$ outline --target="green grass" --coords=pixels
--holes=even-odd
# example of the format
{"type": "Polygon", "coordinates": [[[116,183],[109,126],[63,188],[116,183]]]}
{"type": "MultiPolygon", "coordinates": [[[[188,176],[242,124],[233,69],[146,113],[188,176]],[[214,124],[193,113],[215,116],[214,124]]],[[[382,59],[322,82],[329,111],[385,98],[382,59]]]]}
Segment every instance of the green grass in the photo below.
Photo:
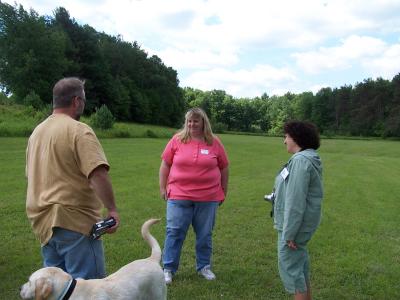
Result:
{"type": "MultiPolygon", "coordinates": [[[[31,107],[20,105],[4,105],[0,104],[0,137],[29,137],[35,127],[50,114],[45,109],[42,111],[37,111],[31,107]]],[[[107,130],[95,129],[96,133],[99,138],[141,138],[145,137],[154,138],[170,138],[178,129],[163,127],[162,126],[133,123],[116,122],[112,128],[107,130]]],[[[82,117],[81,121],[87,124],[90,124],[90,118],[86,117],[82,117]]]]}
{"type": "MultiPolygon", "coordinates": [[[[354,140],[341,140],[330,139],[322,141],[320,152],[324,165],[324,179],[325,193],[322,224],[309,245],[314,299],[400,299],[400,240],[399,235],[400,179],[400,143],[392,141],[354,140]]],[[[276,257],[276,235],[269,216],[270,205],[262,200],[263,195],[271,190],[274,178],[279,168],[289,157],[280,138],[233,135],[220,135],[231,161],[230,173],[229,196],[224,205],[219,209],[214,237],[214,269],[218,279],[214,282],[207,282],[196,275],[194,268],[194,233],[190,231],[183,249],[180,270],[168,292],[169,299],[290,299],[283,289],[278,275],[276,257]]],[[[104,240],[108,272],[112,272],[135,259],[146,257],[151,253],[139,234],[141,224],[150,217],[163,217],[163,223],[153,226],[152,232],[162,246],[164,240],[165,222],[165,203],[158,197],[158,171],[161,153],[168,139],[137,138],[133,139],[101,139],[102,144],[112,167],[110,171],[122,220],[121,228],[116,234],[105,236],[104,240]]],[[[32,233],[25,214],[25,184],[24,171],[26,138],[0,138],[0,160],[1,166],[0,181],[1,241],[0,248],[0,299],[18,299],[18,290],[32,272],[41,267],[40,248],[32,233]]]]}
{"type": "Polygon", "coordinates": [[[34,110],[33,108],[20,105],[4,105],[0,104],[0,136],[5,137],[18,136],[20,137],[29,136],[33,129],[38,123],[42,117],[42,113],[34,110]]]}

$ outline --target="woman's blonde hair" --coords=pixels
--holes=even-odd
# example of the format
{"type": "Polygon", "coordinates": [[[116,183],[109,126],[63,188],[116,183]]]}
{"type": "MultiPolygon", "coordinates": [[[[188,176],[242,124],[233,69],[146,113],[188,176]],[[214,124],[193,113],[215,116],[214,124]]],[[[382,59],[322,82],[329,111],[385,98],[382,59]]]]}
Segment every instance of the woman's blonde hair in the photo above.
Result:
{"type": "Polygon", "coordinates": [[[202,119],[203,121],[203,132],[205,140],[205,141],[208,145],[212,145],[214,136],[212,131],[210,122],[206,114],[201,108],[195,107],[196,108],[191,108],[185,115],[185,122],[183,128],[177,134],[177,135],[181,142],[186,143],[191,139],[189,127],[188,129],[188,121],[190,118],[197,117],[202,119]]]}

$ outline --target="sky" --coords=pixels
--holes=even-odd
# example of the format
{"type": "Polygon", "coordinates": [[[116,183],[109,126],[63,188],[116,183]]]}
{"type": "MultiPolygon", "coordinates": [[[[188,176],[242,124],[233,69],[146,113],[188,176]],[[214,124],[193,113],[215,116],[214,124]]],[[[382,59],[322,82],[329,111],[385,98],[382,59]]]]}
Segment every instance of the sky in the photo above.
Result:
{"type": "MultiPolygon", "coordinates": [[[[394,0],[235,0],[43,0],[19,0],[26,10],[32,8],[41,15],[52,15],[55,7],[64,7],[79,24],[87,24],[99,31],[111,35],[120,35],[125,41],[138,43],[149,55],[157,55],[168,66],[176,70],[181,87],[193,87],[204,91],[216,89],[222,90],[236,98],[253,98],[266,93],[270,96],[311,91],[315,93],[323,87],[339,88],[345,85],[354,85],[368,78],[375,79],[379,77],[390,80],[400,72],[400,0],[394,0]]],[[[2,0],[12,5],[16,1],[2,0]]]]}

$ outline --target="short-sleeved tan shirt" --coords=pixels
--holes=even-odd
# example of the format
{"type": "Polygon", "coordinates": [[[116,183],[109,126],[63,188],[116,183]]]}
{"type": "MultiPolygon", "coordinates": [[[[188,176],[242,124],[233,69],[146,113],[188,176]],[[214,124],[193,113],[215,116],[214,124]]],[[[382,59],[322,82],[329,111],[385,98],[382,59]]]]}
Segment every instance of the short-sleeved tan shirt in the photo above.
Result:
{"type": "Polygon", "coordinates": [[[93,130],[85,124],[77,121],[65,114],[53,114],[36,127],[29,139],[26,154],[26,176],[28,181],[26,206],[27,214],[35,234],[43,246],[51,239],[53,227],[60,227],[88,235],[93,224],[101,219],[102,203],[89,185],[89,174],[100,165],[109,166],[103,150],[93,130]]]}

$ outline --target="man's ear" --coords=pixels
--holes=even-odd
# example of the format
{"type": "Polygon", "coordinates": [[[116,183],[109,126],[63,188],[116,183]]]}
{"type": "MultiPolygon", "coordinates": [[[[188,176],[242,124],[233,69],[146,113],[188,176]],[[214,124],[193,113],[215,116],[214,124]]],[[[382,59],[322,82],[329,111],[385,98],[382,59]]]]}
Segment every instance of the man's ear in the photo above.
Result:
{"type": "Polygon", "coordinates": [[[52,285],[51,281],[47,278],[40,277],[42,278],[38,278],[35,283],[35,300],[44,300],[48,298],[52,291],[52,285]]]}
{"type": "Polygon", "coordinates": [[[79,106],[79,101],[81,101],[77,98],[79,97],[74,96],[71,102],[71,106],[74,107],[74,108],[79,106]]]}

